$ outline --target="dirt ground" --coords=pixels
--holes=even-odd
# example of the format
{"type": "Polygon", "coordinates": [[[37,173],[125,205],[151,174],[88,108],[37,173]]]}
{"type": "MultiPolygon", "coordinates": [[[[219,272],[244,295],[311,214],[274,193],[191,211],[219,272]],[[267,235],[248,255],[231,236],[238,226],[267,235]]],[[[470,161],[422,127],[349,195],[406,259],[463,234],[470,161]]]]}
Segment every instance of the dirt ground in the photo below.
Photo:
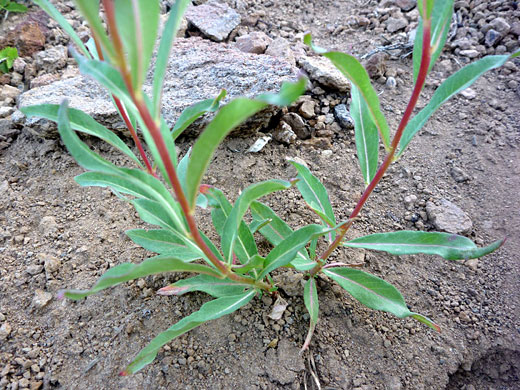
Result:
{"type": "MultiPolygon", "coordinates": [[[[401,229],[433,230],[425,211],[426,202],[447,199],[461,207],[470,217],[474,226],[467,235],[481,246],[507,236],[507,243],[498,251],[475,262],[449,262],[438,257],[418,255],[397,257],[374,252],[340,251],[335,257],[350,263],[364,261],[363,269],[384,278],[399,288],[411,308],[435,320],[443,329],[440,334],[410,319],[404,320],[365,308],[324,278],[319,279],[320,319],[308,354],[298,355],[309,325],[298,277],[290,271],[278,273],[274,279],[285,282],[283,293],[290,306],[280,321],[267,318],[273,303],[270,298],[256,299],[236,313],[194,329],[163,348],[154,362],[134,376],[121,378],[117,374],[152,337],[209,300],[203,293],[170,298],[154,294],[156,290],[177,278],[168,274],[112,288],[78,303],[55,298],[61,288],[88,288],[108,268],[125,261],[137,262],[150,255],[127,239],[123,231],[144,226],[133,209],[105,189],[79,187],[72,178],[82,172],[57,139],[42,139],[23,129],[13,129],[10,143],[0,153],[0,389],[286,389],[491,390],[520,389],[519,257],[520,249],[520,121],[519,62],[508,67],[490,72],[471,87],[476,95],[470,99],[459,95],[438,111],[377,188],[352,231],[352,236],[401,229]],[[404,199],[412,194],[418,198],[412,205],[404,199]]],[[[356,159],[353,131],[340,129],[331,134],[325,150],[302,140],[288,146],[272,140],[260,153],[242,153],[256,140],[252,138],[229,138],[219,149],[205,181],[220,188],[233,200],[249,184],[270,178],[291,178],[296,174],[286,157],[301,157],[327,187],[338,220],[347,218],[364,188],[356,159]]],[[[315,0],[285,2],[228,0],[244,16],[259,15],[259,20],[250,30],[263,30],[274,36],[312,31],[317,44],[362,56],[387,41],[406,42],[405,33],[390,33],[351,22],[354,17],[377,15],[377,2],[315,0]]],[[[391,126],[394,130],[409,98],[412,81],[410,57],[401,58],[395,51],[386,61],[386,75],[395,75],[396,88],[389,88],[385,78],[373,81],[391,126]]],[[[294,189],[268,197],[267,203],[295,228],[315,220],[294,189]]],[[[453,50],[446,50],[432,72],[419,106],[424,106],[438,84],[465,61],[453,50]]],[[[345,102],[349,96],[326,90],[324,95],[310,94],[322,109],[325,96],[345,102]]],[[[89,140],[93,147],[115,161],[122,160],[105,145],[89,140]]],[[[207,212],[201,211],[199,218],[204,229],[213,236],[207,212]]],[[[178,146],[185,152],[193,140],[185,137],[178,146]]],[[[473,12],[461,24],[471,25],[473,12]]],[[[483,2],[474,1],[468,7],[476,7],[483,2]]]]}

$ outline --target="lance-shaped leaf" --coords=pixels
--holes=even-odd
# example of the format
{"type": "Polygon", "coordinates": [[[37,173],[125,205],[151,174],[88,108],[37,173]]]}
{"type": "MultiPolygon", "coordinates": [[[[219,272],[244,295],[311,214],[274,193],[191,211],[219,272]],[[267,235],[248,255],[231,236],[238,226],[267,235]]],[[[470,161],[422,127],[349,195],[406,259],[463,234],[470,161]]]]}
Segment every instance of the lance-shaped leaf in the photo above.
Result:
{"type": "Polygon", "coordinates": [[[282,241],[273,249],[271,251],[266,258],[263,269],[258,278],[260,280],[273,270],[286,265],[293,261],[297,253],[311,240],[316,237],[326,234],[332,230],[320,225],[313,224],[304,227],[294,232],[282,241]]]}
{"type": "MultiPolygon", "coordinates": [[[[97,137],[113,146],[129,157],[142,167],[142,165],[139,160],[128,146],[114,133],[96,121],[90,116],[79,110],[72,108],[68,108],[68,115],[71,128],[77,131],[97,137]]],[[[21,111],[28,117],[36,116],[57,122],[58,120],[58,115],[59,105],[51,104],[43,104],[41,105],[35,105],[21,108],[21,111]]]]}
{"type": "Polygon", "coordinates": [[[124,46],[130,68],[134,90],[140,90],[149,65],[152,54],[154,49],[159,21],[159,13],[160,9],[158,0],[115,0],[115,13],[118,30],[124,46]]]}
{"type": "MultiPolygon", "coordinates": [[[[294,232],[271,208],[260,202],[256,201],[251,204],[251,211],[254,221],[262,221],[262,225],[266,220],[270,222],[259,228],[260,233],[274,246],[276,246],[294,232]]],[[[313,268],[317,264],[310,259],[306,249],[304,247],[300,249],[291,263],[298,271],[305,271],[313,268]]]]}
{"type": "Polygon", "coordinates": [[[94,286],[89,290],[67,290],[63,293],[65,297],[75,300],[81,299],[105,289],[133,279],[166,272],[191,272],[200,273],[220,277],[221,275],[214,269],[204,265],[192,263],[188,263],[171,256],[157,256],[145,260],[139,264],[125,263],[118,265],[105,272],[94,286]]]}
{"type": "Polygon", "coordinates": [[[191,208],[194,208],[195,201],[202,178],[217,147],[233,128],[237,126],[249,117],[260,111],[269,104],[286,105],[290,104],[305,91],[306,83],[305,78],[295,83],[283,83],[279,94],[265,94],[255,100],[240,98],[234,100],[219,110],[215,117],[200,136],[193,147],[193,155],[198,157],[195,159],[190,159],[187,178],[187,198],[191,208]]]}
{"type": "Polygon", "coordinates": [[[172,136],[173,140],[177,139],[178,137],[184,130],[205,113],[214,112],[218,110],[220,102],[226,95],[226,91],[222,90],[220,94],[214,99],[207,99],[194,104],[184,109],[183,111],[177,120],[172,130],[172,136]]]}
{"type": "Polygon", "coordinates": [[[251,284],[240,283],[227,279],[221,279],[206,275],[197,275],[197,276],[181,280],[168,286],[159,289],[157,293],[160,295],[181,295],[189,292],[198,291],[204,292],[214,297],[218,297],[238,295],[243,293],[245,289],[251,288],[251,284]]]}
{"type": "Polygon", "coordinates": [[[168,255],[187,262],[199,259],[203,257],[202,252],[194,245],[188,247],[184,238],[178,234],[170,230],[160,229],[149,230],[139,229],[127,230],[126,233],[132,241],[150,251],[163,255],[168,255]]]}
{"type": "Polygon", "coordinates": [[[487,71],[498,67],[502,65],[509,59],[509,55],[499,55],[497,56],[487,56],[479,60],[468,65],[446,79],[437,89],[427,105],[411,120],[405,128],[403,135],[399,143],[399,151],[397,157],[401,155],[415,134],[421,129],[432,114],[446,101],[459,92],[467,88],[477,80],[482,75],[487,71]]]}
{"type": "Polygon", "coordinates": [[[375,276],[357,269],[338,267],[323,270],[323,273],[335,281],[356,299],[363,304],[371,309],[385,311],[393,314],[400,318],[412,317],[424,323],[433,329],[440,331],[440,327],[427,318],[417,313],[411,312],[408,308],[400,292],[391,284],[375,276]]]}
{"type": "Polygon", "coordinates": [[[245,264],[239,266],[235,266],[233,267],[233,271],[240,274],[244,274],[252,270],[258,269],[264,266],[265,258],[257,254],[256,254],[250,258],[245,264]]]}
{"type": "MultiPolygon", "coordinates": [[[[211,209],[212,220],[217,233],[222,237],[224,233],[224,227],[233,208],[233,207],[222,192],[222,191],[216,188],[210,188],[206,194],[211,209]]],[[[258,253],[257,247],[253,236],[247,225],[242,221],[240,221],[235,245],[233,249],[235,254],[239,260],[241,264],[245,263],[253,256],[258,253]]]]}
{"type": "Polygon", "coordinates": [[[98,40],[106,53],[111,60],[115,63],[115,51],[111,41],[109,39],[101,22],[99,15],[99,1],[85,0],[74,0],[81,14],[87,21],[91,30],[98,40]]]}
{"type": "Polygon", "coordinates": [[[57,22],[60,26],[69,36],[76,45],[83,53],[83,54],[89,58],[91,58],[91,54],[86,48],[82,41],[76,33],[73,28],[70,24],[65,18],[54,6],[50,1],[46,0],[33,0],[35,4],[45,11],[49,16],[57,22]]]}
{"type": "Polygon", "coordinates": [[[297,169],[298,173],[296,186],[311,209],[313,209],[328,226],[334,226],[336,222],[333,210],[326,190],[322,183],[312,174],[308,168],[294,161],[288,161],[297,169]]]}
{"type": "Polygon", "coordinates": [[[353,85],[351,89],[351,99],[350,112],[354,121],[355,129],[355,139],[357,152],[361,170],[364,180],[366,184],[370,183],[376,173],[378,161],[379,138],[377,129],[369,113],[367,104],[361,96],[357,87],[353,85]]]}
{"type": "MultiPolygon", "coordinates": [[[[436,0],[431,16],[430,39],[430,50],[431,54],[430,59],[430,63],[428,69],[429,72],[438,58],[445,44],[448,32],[449,32],[453,11],[453,0],[436,0]]],[[[414,79],[416,82],[422,58],[423,40],[423,26],[424,22],[423,18],[420,18],[416,34],[413,51],[413,61],[414,79]]]]}
{"type": "Polygon", "coordinates": [[[119,375],[125,375],[132,374],[138,371],[154,360],[159,349],[170,341],[207,321],[214,320],[237,310],[248,303],[256,294],[256,290],[252,290],[238,295],[220,297],[204,304],[198,311],[184,318],[171,327],[154,338],[136,357],[125,370],[119,375]]]}
{"type": "Polygon", "coordinates": [[[386,120],[380,108],[380,104],[378,96],[371,83],[367,72],[355,57],[344,53],[326,50],[313,45],[311,35],[307,33],[304,38],[304,42],[312,48],[316,52],[329,59],[334,65],[352,84],[356,86],[367,105],[369,113],[380,134],[386,149],[390,148],[389,128],[386,120]]]}
{"type": "Polygon", "coordinates": [[[309,313],[310,317],[310,323],[308,333],[304,343],[301,350],[303,351],[307,349],[310,344],[314,330],[318,320],[319,309],[319,305],[316,284],[315,280],[312,276],[306,283],[304,287],[304,303],[306,308],[309,313]]]}
{"type": "Polygon", "coordinates": [[[449,260],[461,260],[481,257],[494,251],[502,245],[505,240],[499,240],[486,247],[479,248],[468,238],[454,234],[437,232],[409,231],[397,231],[399,232],[382,233],[378,233],[354,239],[344,243],[343,245],[350,247],[384,251],[394,255],[405,255],[421,253],[433,255],[438,255],[449,260]]]}
{"type": "Polygon", "coordinates": [[[172,230],[173,232],[177,231],[181,231],[181,227],[177,225],[177,221],[173,220],[169,214],[164,212],[164,209],[160,203],[147,199],[136,199],[131,201],[139,215],[142,220],[148,223],[159,226],[166,229],[172,230]]]}
{"type": "Polygon", "coordinates": [[[163,28],[155,65],[153,84],[153,114],[154,118],[158,118],[160,115],[161,104],[163,85],[166,68],[170,54],[173,41],[181,24],[183,15],[186,9],[191,2],[190,0],[176,0],[169,12],[169,16],[167,21],[163,28]]]}
{"type": "Polygon", "coordinates": [[[243,217],[249,208],[250,204],[254,201],[264,196],[274,192],[290,188],[291,184],[290,182],[281,180],[270,180],[251,185],[244,190],[237,200],[228,217],[223,228],[222,237],[222,250],[225,258],[228,263],[231,263],[236,239],[238,235],[238,229],[243,217]]]}
{"type": "Polygon", "coordinates": [[[68,102],[64,101],[60,106],[58,113],[58,131],[69,152],[82,167],[89,170],[96,170],[101,172],[112,173],[117,172],[117,167],[89,149],[87,145],[80,140],[76,133],[72,130],[68,116],[68,102]]]}
{"type": "Polygon", "coordinates": [[[9,12],[17,12],[22,13],[20,12],[25,12],[29,9],[25,5],[16,3],[14,1],[12,2],[8,2],[4,7],[5,10],[9,12]]]}

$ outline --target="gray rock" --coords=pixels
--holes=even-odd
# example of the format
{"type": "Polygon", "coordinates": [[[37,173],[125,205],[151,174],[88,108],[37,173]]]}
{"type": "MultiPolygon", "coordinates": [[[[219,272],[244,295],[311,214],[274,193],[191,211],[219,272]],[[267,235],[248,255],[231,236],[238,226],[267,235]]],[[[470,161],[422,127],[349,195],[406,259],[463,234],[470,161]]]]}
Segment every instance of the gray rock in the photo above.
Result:
{"type": "Polygon", "coordinates": [[[496,45],[501,39],[502,38],[500,34],[496,30],[492,29],[488,30],[485,36],[485,45],[489,47],[492,47],[496,45]]]}
{"type": "Polygon", "coordinates": [[[346,129],[350,129],[354,128],[354,122],[345,104],[340,104],[334,107],[334,114],[337,120],[342,127],[346,129]]]}
{"type": "Polygon", "coordinates": [[[21,93],[21,92],[18,88],[8,85],[4,85],[0,90],[0,101],[2,100],[11,98],[12,99],[16,99],[21,93]]]}
{"type": "Polygon", "coordinates": [[[408,26],[408,22],[406,18],[404,17],[391,17],[387,19],[386,24],[386,30],[391,33],[401,30],[407,27],[408,26]]]}
{"type": "Polygon", "coordinates": [[[385,84],[390,89],[395,89],[397,85],[397,82],[395,78],[390,76],[391,77],[388,77],[385,84]]]}
{"type": "Polygon", "coordinates": [[[296,64],[295,57],[290,45],[289,41],[282,37],[278,37],[272,41],[266,49],[265,54],[270,56],[282,58],[294,65],[296,64]]]}
{"type": "Polygon", "coordinates": [[[304,117],[304,118],[309,119],[313,118],[315,115],[315,101],[313,100],[307,100],[302,103],[299,109],[300,114],[304,117]]]}
{"type": "Polygon", "coordinates": [[[9,323],[5,322],[0,326],[0,340],[6,340],[9,336],[12,330],[12,328],[9,323]]]}
{"type": "MultiPolygon", "coordinates": [[[[174,44],[166,72],[163,96],[163,114],[168,124],[172,127],[184,108],[199,101],[217,96],[224,87],[228,91],[228,99],[240,96],[254,97],[267,92],[278,92],[283,81],[289,80],[295,81],[299,70],[285,60],[266,55],[257,55],[242,52],[232,45],[219,44],[200,38],[178,38],[174,44]]],[[[64,99],[68,99],[71,107],[81,109],[109,128],[124,129],[124,125],[106,92],[94,81],[83,76],[79,76],[27,91],[20,96],[19,108],[37,104],[49,103],[58,104],[64,99]]],[[[250,134],[265,126],[276,111],[275,107],[270,107],[247,121],[243,126],[238,128],[236,133],[246,129],[250,134]]],[[[43,120],[36,118],[22,120],[23,116],[17,120],[39,132],[43,120]]],[[[208,122],[210,117],[206,116],[197,121],[190,127],[191,131],[199,132],[208,122]]],[[[145,92],[150,94],[152,80],[149,76],[144,88],[145,92]]],[[[56,135],[55,126],[49,127],[45,136],[56,135]]]]}
{"type": "Polygon", "coordinates": [[[445,199],[441,199],[438,206],[432,202],[428,202],[426,206],[426,210],[428,214],[428,218],[438,230],[440,230],[455,234],[461,234],[469,232],[472,228],[472,221],[466,213],[456,205],[445,199]]]}
{"type": "Polygon", "coordinates": [[[502,37],[508,34],[511,28],[509,24],[505,19],[501,17],[498,17],[493,19],[490,23],[491,27],[499,33],[502,37]]]}
{"type": "Polygon", "coordinates": [[[285,339],[280,339],[277,350],[271,349],[267,350],[267,359],[268,363],[265,368],[267,375],[271,381],[281,384],[283,386],[289,385],[297,380],[300,374],[305,368],[302,356],[299,352],[299,348],[289,341],[285,339]]]}
{"type": "Polygon", "coordinates": [[[296,141],[297,137],[293,130],[292,129],[288,124],[283,121],[282,120],[273,132],[273,138],[277,141],[286,144],[292,144],[296,141]]]}
{"type": "Polygon", "coordinates": [[[309,130],[301,116],[295,113],[291,112],[286,114],[282,117],[282,121],[288,124],[296,135],[301,139],[308,139],[311,135],[311,131],[309,130]]]}
{"type": "Polygon", "coordinates": [[[35,308],[40,309],[48,305],[48,304],[52,299],[53,297],[51,293],[43,291],[44,290],[38,289],[35,292],[32,303],[35,308]]]}
{"type": "Polygon", "coordinates": [[[14,107],[8,106],[0,106],[0,118],[4,118],[12,114],[14,111],[15,110],[14,107]]]}
{"type": "Polygon", "coordinates": [[[33,265],[31,265],[26,268],[26,271],[29,275],[34,276],[40,274],[43,270],[44,266],[43,265],[39,265],[35,264],[33,265]]]}
{"type": "Polygon", "coordinates": [[[273,40],[263,32],[259,31],[255,31],[245,35],[236,38],[236,45],[239,50],[246,53],[263,54],[270,43],[273,40]]]}
{"type": "Polygon", "coordinates": [[[407,12],[411,10],[416,7],[417,1],[418,0],[397,0],[396,3],[397,6],[401,8],[401,10],[407,12]]]}
{"type": "Polygon", "coordinates": [[[64,46],[55,46],[43,51],[36,53],[35,58],[35,64],[39,70],[43,70],[47,73],[51,73],[57,70],[64,68],[67,64],[68,55],[67,54],[67,48],[64,46]]]}
{"type": "Polygon", "coordinates": [[[216,41],[222,41],[226,39],[232,30],[240,24],[241,19],[240,15],[226,4],[221,3],[215,0],[211,0],[206,3],[199,6],[190,6],[187,10],[185,16],[189,23],[193,24],[196,27],[206,36],[216,41]]]}
{"type": "Polygon", "coordinates": [[[341,92],[347,92],[350,88],[350,84],[347,78],[331,64],[329,60],[323,57],[307,57],[306,56],[299,58],[298,63],[309,75],[310,79],[326,87],[336,89],[341,92]]]}
{"type": "Polygon", "coordinates": [[[466,50],[462,50],[460,51],[460,55],[470,58],[475,58],[479,56],[479,52],[477,50],[473,49],[470,49],[466,50]]]}

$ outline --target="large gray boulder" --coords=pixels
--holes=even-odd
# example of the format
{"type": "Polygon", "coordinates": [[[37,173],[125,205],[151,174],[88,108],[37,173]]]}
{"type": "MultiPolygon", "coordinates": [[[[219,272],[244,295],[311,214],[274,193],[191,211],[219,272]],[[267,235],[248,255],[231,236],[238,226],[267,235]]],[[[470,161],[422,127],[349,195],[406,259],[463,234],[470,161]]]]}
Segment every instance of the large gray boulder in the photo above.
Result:
{"type": "MultiPolygon", "coordinates": [[[[175,43],[169,60],[164,84],[163,103],[163,114],[168,124],[172,127],[184,108],[201,100],[216,97],[223,88],[229,93],[226,102],[235,97],[244,96],[252,98],[265,92],[278,92],[283,81],[295,81],[299,70],[285,59],[267,55],[244,53],[232,45],[217,43],[196,37],[196,38],[178,38],[175,43]]],[[[60,104],[64,99],[68,99],[70,106],[84,111],[106,126],[113,129],[124,129],[124,125],[113,105],[107,92],[94,81],[83,75],[29,90],[21,94],[18,100],[18,108],[45,103],[60,104]]],[[[247,135],[255,132],[266,125],[278,109],[274,107],[270,107],[249,120],[234,133],[247,135]]],[[[55,126],[37,118],[26,119],[20,112],[13,114],[15,120],[43,136],[52,136],[56,134],[55,126]]],[[[207,115],[192,125],[187,131],[199,132],[212,117],[207,115]]],[[[144,87],[146,93],[151,93],[151,74],[144,87]]]]}

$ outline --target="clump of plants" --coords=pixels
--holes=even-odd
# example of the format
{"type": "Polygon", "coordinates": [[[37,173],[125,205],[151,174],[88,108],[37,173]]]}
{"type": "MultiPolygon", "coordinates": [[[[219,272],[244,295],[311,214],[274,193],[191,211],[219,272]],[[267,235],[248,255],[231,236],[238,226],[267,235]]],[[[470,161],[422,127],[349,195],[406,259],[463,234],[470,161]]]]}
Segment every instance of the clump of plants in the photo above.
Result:
{"type": "Polygon", "coordinates": [[[422,253],[439,255],[451,261],[480,257],[499,248],[503,239],[481,249],[466,237],[440,232],[406,231],[373,234],[350,240],[347,234],[374,189],[390,165],[400,157],[413,137],[441,104],[471,84],[486,71],[500,66],[510,59],[509,55],[487,56],[461,69],[439,86],[428,104],[414,116],[414,110],[428,74],[444,45],[453,11],[453,0],[418,0],[420,23],[415,42],[413,59],[414,85],[410,99],[397,130],[392,134],[381,110],[378,97],[365,70],[355,57],[339,52],[329,51],[312,46],[310,34],[305,36],[305,42],[332,62],[352,83],[350,111],[355,123],[355,137],[361,171],[367,187],[347,220],[337,221],[325,187],[305,166],[291,161],[299,174],[292,180],[269,180],[248,186],[232,204],[221,190],[203,183],[203,178],[215,150],[233,128],[268,105],[289,105],[305,91],[306,80],[283,84],[278,94],[264,94],[255,99],[237,98],[222,106],[220,102],[225,93],[187,108],[171,129],[161,115],[162,84],[171,47],[183,14],[190,1],[178,0],[173,5],[157,49],[151,96],[144,94],[143,87],[156,40],[159,22],[159,0],[101,0],[108,33],[103,26],[98,1],[75,0],[77,7],[91,27],[92,39],[85,45],[55,8],[46,0],[34,0],[68,32],[79,51],[74,54],[82,73],[93,78],[108,90],[139,151],[138,156],[116,135],[81,111],[69,108],[66,101],[59,105],[42,105],[23,108],[25,114],[57,121],[60,135],[69,152],[88,171],[75,178],[80,185],[107,187],[134,206],[142,220],[156,227],[152,229],[134,229],[126,232],[131,240],[157,255],[138,263],[122,263],[108,270],[90,290],[64,290],[64,297],[77,300],[124,282],[154,274],[170,272],[191,272],[193,276],[164,287],[157,292],[161,295],[178,295],[200,290],[215,298],[156,336],[120,374],[125,375],[134,373],[153,361],[160,348],[178,336],[206,322],[234,312],[262,294],[277,295],[277,288],[270,275],[279,268],[291,268],[304,273],[304,303],[310,315],[310,328],[302,349],[308,348],[318,320],[318,296],[315,278],[321,274],[326,275],[368,308],[389,312],[400,318],[411,317],[436,330],[440,327],[424,316],[409,309],[401,293],[392,285],[380,278],[347,264],[328,261],[333,252],[347,248],[363,248],[397,255],[422,253]],[[320,218],[321,223],[304,226],[294,230],[260,199],[267,195],[296,186],[309,208],[320,218]],[[215,112],[214,118],[196,140],[190,152],[178,161],[175,145],[176,138],[194,121],[206,112],[215,112]],[[135,162],[133,167],[116,166],[91,150],[78,136],[78,132],[103,139],[135,162]],[[209,208],[220,243],[213,243],[197,226],[197,207],[209,208]],[[264,256],[259,253],[254,234],[260,234],[272,244],[272,249],[264,256]],[[379,165],[379,142],[384,145],[385,155],[379,165]],[[253,221],[246,224],[244,217],[249,212],[253,221]],[[318,253],[318,241],[325,251],[318,253]]]}
{"type": "Polygon", "coordinates": [[[6,74],[4,73],[8,73],[13,66],[14,61],[18,58],[18,50],[14,47],[5,47],[4,49],[0,50],[0,72],[6,74]]]}

